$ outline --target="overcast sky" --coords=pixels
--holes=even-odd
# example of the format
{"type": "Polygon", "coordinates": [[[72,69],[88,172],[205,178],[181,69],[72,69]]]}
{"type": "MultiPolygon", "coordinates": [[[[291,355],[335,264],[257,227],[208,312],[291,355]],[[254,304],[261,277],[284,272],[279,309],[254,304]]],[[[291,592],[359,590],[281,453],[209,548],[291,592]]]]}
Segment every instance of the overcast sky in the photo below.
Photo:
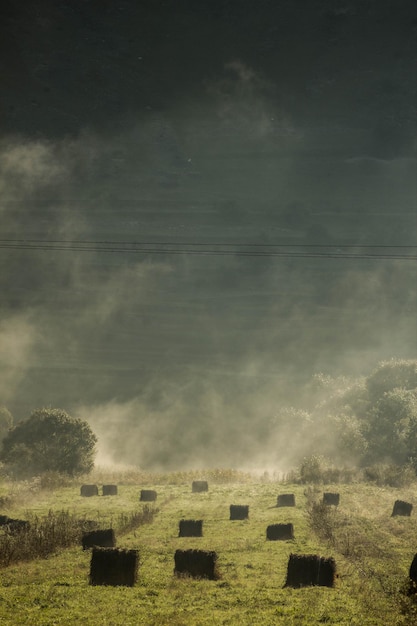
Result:
{"type": "MultiPolygon", "coordinates": [[[[175,444],[188,433],[197,455],[208,433],[226,423],[221,440],[232,442],[245,429],[284,404],[296,402],[299,386],[317,371],[356,376],[367,374],[383,358],[417,356],[416,301],[416,5],[414,0],[156,0],[8,2],[0,8],[0,400],[19,420],[41,405],[57,406],[92,419],[101,436],[115,437],[119,453],[132,463],[141,454],[151,466],[154,461],[142,442],[161,440],[155,455],[175,465],[175,444]]],[[[188,462],[183,451],[178,463],[188,462]]]]}

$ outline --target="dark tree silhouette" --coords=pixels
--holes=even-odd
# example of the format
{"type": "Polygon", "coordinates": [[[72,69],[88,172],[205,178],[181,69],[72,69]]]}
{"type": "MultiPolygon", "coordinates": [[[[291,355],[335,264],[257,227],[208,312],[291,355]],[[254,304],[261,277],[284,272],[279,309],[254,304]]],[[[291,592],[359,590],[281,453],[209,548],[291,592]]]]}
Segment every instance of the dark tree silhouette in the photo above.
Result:
{"type": "Polygon", "coordinates": [[[48,471],[55,471],[73,476],[89,472],[93,468],[94,462],[95,446],[97,439],[87,422],[70,417],[63,409],[43,408],[34,411],[27,420],[19,422],[15,427],[11,429],[3,440],[0,458],[13,475],[20,478],[33,476],[48,471]]]}

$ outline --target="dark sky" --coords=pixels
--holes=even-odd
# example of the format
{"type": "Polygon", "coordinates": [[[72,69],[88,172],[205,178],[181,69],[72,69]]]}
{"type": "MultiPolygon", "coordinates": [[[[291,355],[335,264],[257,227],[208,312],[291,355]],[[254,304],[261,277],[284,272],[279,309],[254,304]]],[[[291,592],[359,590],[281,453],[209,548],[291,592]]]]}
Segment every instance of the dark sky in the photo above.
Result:
{"type": "Polygon", "coordinates": [[[41,405],[57,406],[92,420],[110,457],[149,465],[240,460],[278,406],[298,401],[300,385],[317,371],[355,376],[366,374],[383,358],[415,358],[417,345],[416,312],[416,46],[417,16],[415,0],[239,0],[47,1],[39,2],[3,2],[0,14],[0,400],[19,420],[41,405]],[[226,445],[239,441],[233,456],[226,445]]]}
{"type": "Polygon", "coordinates": [[[412,0],[311,0],[291,0],[248,2],[241,0],[214,0],[198,2],[187,0],[97,1],[64,2],[46,0],[42,2],[2,2],[1,27],[2,54],[1,129],[4,134],[17,133],[32,137],[60,138],[75,135],[86,128],[101,132],[130,128],[133,120],[147,120],[150,111],[163,111],[168,115],[182,118],[197,109],[206,115],[215,108],[218,98],[236,95],[227,81],[238,77],[232,63],[240,63],[253,77],[253,86],[298,127],[359,133],[363,142],[362,149],[375,156],[409,154],[413,147],[413,130],[415,107],[416,6],[412,0]]]}

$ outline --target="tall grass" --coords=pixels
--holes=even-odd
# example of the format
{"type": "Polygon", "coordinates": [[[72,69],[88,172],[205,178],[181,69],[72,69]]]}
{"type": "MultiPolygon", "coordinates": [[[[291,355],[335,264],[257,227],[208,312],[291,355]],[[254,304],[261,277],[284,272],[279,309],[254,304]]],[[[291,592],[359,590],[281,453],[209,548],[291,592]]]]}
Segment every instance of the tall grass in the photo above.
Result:
{"type": "Polygon", "coordinates": [[[307,500],[306,513],[310,528],[320,540],[325,542],[332,553],[341,555],[351,566],[350,576],[357,575],[360,581],[359,589],[369,604],[380,605],[384,600],[391,611],[396,612],[405,620],[397,622],[403,624],[417,624],[417,594],[415,589],[410,593],[411,586],[401,557],[397,551],[397,538],[408,532],[412,533],[412,529],[406,529],[407,520],[390,520],[383,525],[356,512],[352,513],[345,509],[327,505],[316,498],[320,492],[318,487],[310,487],[304,491],[307,500]]]}
{"type": "Polygon", "coordinates": [[[154,520],[154,516],[159,512],[159,508],[153,508],[148,505],[144,505],[142,510],[129,513],[121,513],[118,518],[116,526],[117,529],[120,534],[126,534],[145,524],[151,524],[154,520]]]}
{"type": "Polygon", "coordinates": [[[19,561],[26,561],[40,557],[46,557],[61,548],[68,547],[76,543],[80,542],[83,530],[83,521],[66,511],[55,512],[50,511],[46,517],[40,518],[35,515],[28,516],[29,527],[16,532],[4,527],[0,536],[0,566],[4,567],[19,561]]]}
{"type": "MultiPolygon", "coordinates": [[[[100,520],[91,520],[81,519],[75,515],[63,510],[56,512],[50,510],[47,515],[41,518],[35,515],[28,515],[26,520],[30,523],[27,528],[16,531],[6,525],[0,532],[0,567],[5,567],[20,561],[27,561],[39,558],[44,558],[64,548],[81,543],[82,535],[93,526],[100,527],[100,520]]],[[[142,525],[152,523],[158,510],[145,505],[142,510],[120,514],[113,525],[119,534],[126,534],[142,525]]]]}

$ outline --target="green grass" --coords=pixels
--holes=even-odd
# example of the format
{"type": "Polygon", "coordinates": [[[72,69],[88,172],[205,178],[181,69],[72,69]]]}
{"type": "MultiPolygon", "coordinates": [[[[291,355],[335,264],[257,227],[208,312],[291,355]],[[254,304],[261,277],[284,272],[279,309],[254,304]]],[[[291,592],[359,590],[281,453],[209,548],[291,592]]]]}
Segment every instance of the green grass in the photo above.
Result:
{"type": "Polygon", "coordinates": [[[417,525],[415,513],[409,518],[390,518],[395,498],[414,502],[415,485],[401,490],[358,484],[326,486],[325,491],[340,491],[341,506],[312,511],[312,503],[321,497],[322,489],[264,481],[260,482],[235,474],[228,477],[241,482],[228,483],[222,472],[209,476],[209,493],[191,493],[191,479],[205,476],[187,473],[163,476],[152,475],[152,481],[133,484],[131,478],[122,483],[115,476],[105,482],[116,482],[119,487],[119,496],[80,498],[78,483],[50,490],[22,489],[2,513],[24,519],[28,512],[41,518],[51,510],[98,521],[102,527],[119,525],[121,514],[128,515],[143,508],[139,498],[140,488],[154,488],[159,493],[154,521],[117,536],[118,547],[138,549],[140,554],[139,580],[133,588],[93,587],[88,584],[90,553],[77,545],[59,550],[45,558],[14,564],[0,570],[0,624],[72,625],[78,623],[96,625],[196,626],[201,625],[297,625],[325,624],[358,626],[383,624],[398,626],[417,622],[413,607],[400,592],[416,549],[417,525]],[[314,587],[294,590],[283,588],[290,552],[335,556],[339,578],[334,589],[314,587]],[[218,553],[219,581],[180,579],[172,575],[176,548],[196,548],[214,550],[218,553]],[[267,524],[293,522],[295,541],[266,541],[267,524]],[[203,519],[203,538],[178,538],[178,523],[181,518],[203,519]],[[250,519],[242,521],[229,521],[229,504],[248,504],[250,519]],[[277,494],[295,492],[296,508],[276,508],[277,494]]]}

